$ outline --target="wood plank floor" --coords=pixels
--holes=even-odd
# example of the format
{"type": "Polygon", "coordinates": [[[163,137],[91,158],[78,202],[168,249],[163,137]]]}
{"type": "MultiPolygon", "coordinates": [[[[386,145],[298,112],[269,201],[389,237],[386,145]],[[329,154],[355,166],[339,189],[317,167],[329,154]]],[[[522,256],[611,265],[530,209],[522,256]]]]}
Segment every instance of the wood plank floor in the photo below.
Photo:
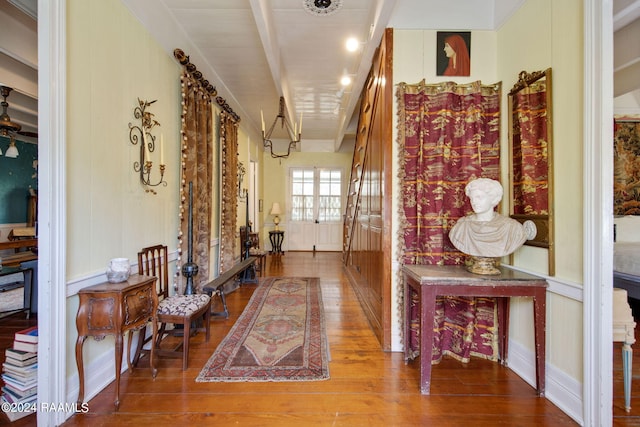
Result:
{"type": "MultiPolygon", "coordinates": [[[[341,254],[335,253],[288,253],[281,258],[268,256],[266,276],[317,276],[321,281],[331,359],[329,380],[314,382],[266,383],[195,383],[195,377],[232,326],[251,296],[256,285],[246,285],[227,296],[231,315],[229,319],[213,319],[211,341],[205,344],[203,334],[193,337],[188,371],[181,371],[181,360],[164,358],[159,361],[158,377],[153,381],[142,360],[140,368],[122,375],[120,411],[114,412],[114,387],[113,383],[88,402],[90,413],[73,415],[63,426],[171,426],[197,424],[206,425],[287,426],[442,426],[560,426],[576,424],[548,400],[536,396],[534,389],[510,370],[492,362],[476,359],[465,365],[449,358],[433,368],[432,395],[422,396],[419,391],[419,368],[416,361],[405,366],[402,353],[386,353],[381,351],[342,269],[341,254]]],[[[623,408],[620,348],[614,344],[614,426],[640,425],[640,379],[635,378],[631,417],[626,416],[623,408]]],[[[26,324],[22,318],[19,325],[1,325],[0,345],[10,345],[13,332],[26,324]]],[[[14,426],[35,425],[35,415],[10,424],[14,426]]],[[[640,351],[634,351],[635,367],[640,367],[640,351]]],[[[8,422],[1,416],[0,424],[8,422]]]]}

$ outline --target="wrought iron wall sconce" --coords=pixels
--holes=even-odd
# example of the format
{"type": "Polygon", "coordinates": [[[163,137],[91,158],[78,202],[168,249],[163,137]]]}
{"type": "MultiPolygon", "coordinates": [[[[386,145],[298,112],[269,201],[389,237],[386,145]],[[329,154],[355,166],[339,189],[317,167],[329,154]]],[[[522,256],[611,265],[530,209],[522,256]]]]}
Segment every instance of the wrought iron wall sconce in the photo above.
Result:
{"type": "Polygon", "coordinates": [[[245,195],[243,191],[242,186],[243,180],[246,173],[246,170],[244,165],[242,162],[238,162],[237,178],[238,180],[237,184],[238,190],[238,198],[240,199],[244,199],[245,195]]]}
{"type": "Polygon", "coordinates": [[[167,183],[164,179],[165,166],[163,140],[162,133],[160,136],[160,163],[159,168],[160,178],[154,183],[152,180],[153,161],[151,159],[151,153],[155,152],[156,142],[156,137],[152,133],[153,128],[161,124],[152,117],[155,116],[146,109],[157,101],[143,101],[138,98],[138,106],[134,108],[134,115],[135,119],[140,120],[140,125],[129,123],[129,138],[132,145],[137,145],[140,141],[140,161],[134,161],[134,171],[139,172],[142,185],[147,193],[158,194],[153,188],[161,184],[166,187],[167,183]]]}

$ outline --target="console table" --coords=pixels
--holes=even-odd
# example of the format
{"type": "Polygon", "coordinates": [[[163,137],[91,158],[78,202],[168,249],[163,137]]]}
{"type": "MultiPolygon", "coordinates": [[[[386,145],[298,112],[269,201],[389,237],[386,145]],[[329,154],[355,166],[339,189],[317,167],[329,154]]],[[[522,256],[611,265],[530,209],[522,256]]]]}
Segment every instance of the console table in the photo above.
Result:
{"type": "MultiPolygon", "coordinates": [[[[157,331],[156,314],[158,303],[158,297],[155,289],[156,277],[137,275],[132,275],[127,281],[115,284],[107,282],[84,288],[79,291],[79,306],[76,318],[78,337],[76,343],[76,360],[79,377],[79,385],[78,404],[82,403],[84,396],[83,344],[87,336],[91,336],[98,340],[102,340],[108,335],[115,335],[115,372],[116,376],[115,407],[119,408],[119,387],[123,350],[123,336],[126,331],[139,328],[151,321],[153,326],[152,331],[152,342],[156,343],[157,331]]],[[[152,345],[150,355],[150,366],[154,379],[157,372],[155,365],[154,345],[152,345]]],[[[130,357],[127,357],[127,364],[131,371],[130,357]]]]}
{"type": "Polygon", "coordinates": [[[409,363],[409,356],[411,352],[409,340],[410,328],[410,309],[412,292],[418,293],[420,308],[420,385],[422,394],[430,394],[434,330],[434,321],[437,296],[467,296],[496,297],[498,302],[498,343],[500,360],[503,365],[507,364],[509,313],[509,297],[533,297],[534,333],[535,337],[537,394],[542,397],[545,390],[545,333],[546,311],[546,293],[547,283],[545,279],[532,275],[501,267],[499,275],[480,275],[467,272],[464,266],[408,265],[403,267],[405,282],[404,299],[405,303],[404,342],[405,363],[409,363]]]}
{"type": "Polygon", "coordinates": [[[272,248],[271,253],[276,254],[284,254],[284,251],[282,251],[282,245],[284,237],[284,231],[280,230],[276,230],[274,231],[269,231],[269,236],[272,248]]]}

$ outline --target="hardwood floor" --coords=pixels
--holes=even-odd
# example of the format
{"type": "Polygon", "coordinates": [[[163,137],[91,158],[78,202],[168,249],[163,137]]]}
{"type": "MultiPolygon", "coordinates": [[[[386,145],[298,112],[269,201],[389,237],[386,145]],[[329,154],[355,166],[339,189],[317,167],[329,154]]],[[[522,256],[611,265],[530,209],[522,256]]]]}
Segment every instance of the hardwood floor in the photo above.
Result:
{"type": "MultiPolygon", "coordinates": [[[[448,358],[433,368],[432,395],[422,396],[419,391],[419,368],[416,360],[405,366],[402,353],[386,353],[382,351],[343,272],[340,253],[288,253],[280,258],[267,256],[266,276],[318,276],[321,281],[331,359],[329,380],[313,382],[250,383],[196,383],[195,378],[218,344],[228,332],[250,298],[256,285],[246,285],[228,295],[227,300],[231,314],[229,319],[212,319],[211,342],[205,343],[203,334],[193,337],[188,370],[182,372],[180,359],[160,359],[158,377],[153,381],[142,360],[139,368],[122,375],[120,411],[114,412],[114,383],[88,402],[90,413],[73,415],[63,426],[169,426],[197,424],[212,425],[283,426],[417,426],[426,425],[449,426],[559,426],[576,424],[548,400],[537,397],[534,389],[509,369],[495,363],[475,358],[467,365],[448,358]]],[[[614,345],[614,426],[640,425],[640,380],[635,380],[631,417],[624,417],[620,349],[614,345]]],[[[13,332],[5,326],[0,328],[0,344],[10,345],[13,332]]],[[[35,425],[35,415],[11,424],[15,426],[35,425]]],[[[640,366],[639,351],[635,351],[636,366],[640,366]]],[[[0,424],[8,421],[0,417],[0,424]]]]}

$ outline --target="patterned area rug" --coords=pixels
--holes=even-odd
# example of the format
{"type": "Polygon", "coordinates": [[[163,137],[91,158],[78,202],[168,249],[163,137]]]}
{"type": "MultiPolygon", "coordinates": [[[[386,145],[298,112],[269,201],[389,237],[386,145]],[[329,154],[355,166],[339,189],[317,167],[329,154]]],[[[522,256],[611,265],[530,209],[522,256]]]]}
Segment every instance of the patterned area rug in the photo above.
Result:
{"type": "Polygon", "coordinates": [[[197,382],[309,381],[329,379],[327,341],[320,285],[317,278],[269,277],[261,281],[242,314],[231,330],[218,347],[196,379],[197,382]]]}

